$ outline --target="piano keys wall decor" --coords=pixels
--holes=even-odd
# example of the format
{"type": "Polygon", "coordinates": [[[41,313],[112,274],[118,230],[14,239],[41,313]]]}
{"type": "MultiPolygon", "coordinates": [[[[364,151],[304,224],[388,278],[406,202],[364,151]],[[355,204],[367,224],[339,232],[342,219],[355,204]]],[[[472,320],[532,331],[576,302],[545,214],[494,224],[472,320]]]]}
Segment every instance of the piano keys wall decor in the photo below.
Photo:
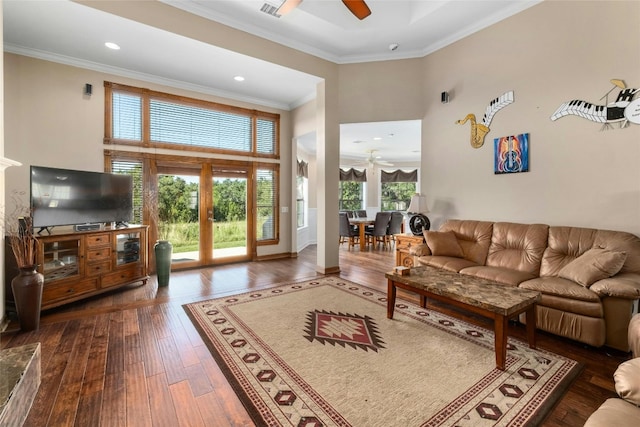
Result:
{"type": "Polygon", "coordinates": [[[494,139],[494,174],[500,174],[524,172],[529,172],[529,133],[519,135],[502,137],[494,139]]]}
{"type": "Polygon", "coordinates": [[[470,143],[473,148],[480,148],[484,143],[484,139],[486,135],[490,130],[489,126],[494,115],[501,109],[514,102],[514,95],[513,91],[509,91],[491,101],[487,107],[481,123],[476,123],[476,118],[474,114],[469,114],[463,119],[456,121],[457,124],[464,124],[468,121],[470,121],[471,129],[470,143]]]}
{"type": "Polygon", "coordinates": [[[612,123],[619,123],[620,128],[626,128],[629,123],[640,124],[640,99],[634,99],[640,90],[635,88],[627,88],[624,80],[612,79],[611,82],[613,86],[600,100],[604,99],[605,105],[594,104],[578,99],[569,101],[564,103],[555,111],[551,117],[551,121],[570,115],[578,116],[597,123],[602,123],[601,130],[613,129],[612,123]],[[609,103],[609,94],[617,88],[620,89],[615,101],[609,103]]]}

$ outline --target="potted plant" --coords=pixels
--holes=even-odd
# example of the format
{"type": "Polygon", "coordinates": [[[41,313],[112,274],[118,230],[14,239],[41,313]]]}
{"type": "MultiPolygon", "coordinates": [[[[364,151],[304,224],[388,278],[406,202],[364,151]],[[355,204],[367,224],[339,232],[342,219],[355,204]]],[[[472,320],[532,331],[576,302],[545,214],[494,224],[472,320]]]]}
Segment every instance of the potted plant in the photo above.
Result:
{"type": "MultiPolygon", "coordinates": [[[[37,238],[34,234],[30,216],[23,216],[13,215],[5,221],[5,232],[14,256],[19,273],[12,281],[11,285],[21,330],[26,331],[36,330],[39,328],[42,294],[44,282],[44,276],[37,271],[36,256],[37,238]]],[[[15,212],[20,211],[19,206],[15,212]]]]}

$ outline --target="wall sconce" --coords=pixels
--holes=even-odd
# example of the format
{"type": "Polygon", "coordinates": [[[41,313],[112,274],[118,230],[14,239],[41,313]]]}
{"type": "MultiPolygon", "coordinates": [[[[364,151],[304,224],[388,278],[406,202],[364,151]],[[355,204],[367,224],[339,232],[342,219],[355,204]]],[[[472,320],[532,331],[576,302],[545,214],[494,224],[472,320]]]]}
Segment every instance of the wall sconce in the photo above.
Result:
{"type": "Polygon", "coordinates": [[[86,83],[84,87],[84,94],[88,96],[91,96],[92,94],[92,85],[88,83],[86,83]]]}
{"type": "Polygon", "coordinates": [[[449,93],[445,91],[441,93],[441,103],[445,104],[449,102],[449,93]]]}

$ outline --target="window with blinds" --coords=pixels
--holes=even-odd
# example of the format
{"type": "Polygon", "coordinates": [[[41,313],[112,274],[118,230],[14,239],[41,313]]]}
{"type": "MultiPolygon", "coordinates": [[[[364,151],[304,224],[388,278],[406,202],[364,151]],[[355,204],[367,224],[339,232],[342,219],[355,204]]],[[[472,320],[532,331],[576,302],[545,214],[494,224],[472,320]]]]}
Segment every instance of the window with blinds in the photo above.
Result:
{"type": "Polygon", "coordinates": [[[277,210],[277,182],[275,170],[269,169],[258,169],[256,173],[257,182],[256,180],[257,196],[256,204],[257,218],[257,242],[272,240],[276,239],[276,224],[278,223],[277,210]]]}
{"type": "Polygon", "coordinates": [[[117,174],[123,174],[132,176],[133,180],[133,222],[136,224],[143,224],[143,166],[142,161],[132,160],[114,160],[111,161],[111,172],[117,174]]]}
{"type": "MultiPolygon", "coordinates": [[[[251,151],[251,118],[247,116],[186,105],[152,99],[150,99],[150,137],[152,141],[239,151],[247,153],[251,151]]],[[[273,145],[274,137],[267,143],[273,145]]]]}
{"type": "Polygon", "coordinates": [[[182,149],[185,145],[195,150],[207,152],[233,152],[249,155],[277,158],[279,151],[279,114],[247,109],[218,103],[173,95],[129,86],[106,82],[105,86],[106,112],[104,143],[137,143],[147,146],[161,144],[166,148],[182,149]],[[166,147],[167,143],[176,147],[166,147]]]}
{"type": "Polygon", "coordinates": [[[276,145],[272,142],[276,140],[276,122],[273,120],[269,120],[261,118],[256,119],[256,128],[257,132],[256,139],[256,152],[264,154],[275,154],[276,145]]]}
{"type": "Polygon", "coordinates": [[[138,141],[142,141],[142,98],[140,95],[128,94],[114,91],[112,101],[112,109],[111,113],[112,131],[113,138],[120,139],[138,141]]]}

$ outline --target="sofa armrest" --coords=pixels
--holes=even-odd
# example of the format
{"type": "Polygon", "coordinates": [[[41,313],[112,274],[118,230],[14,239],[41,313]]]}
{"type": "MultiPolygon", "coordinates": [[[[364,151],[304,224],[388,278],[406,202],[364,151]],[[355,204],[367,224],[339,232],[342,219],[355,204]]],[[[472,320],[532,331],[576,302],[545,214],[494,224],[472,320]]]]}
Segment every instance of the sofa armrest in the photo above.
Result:
{"type": "Polygon", "coordinates": [[[606,279],[603,279],[594,283],[589,289],[596,293],[601,297],[614,297],[633,300],[640,299],[640,274],[634,273],[622,273],[606,279]]]}
{"type": "Polygon", "coordinates": [[[640,358],[635,358],[620,364],[614,374],[615,389],[619,396],[623,399],[637,406],[640,406],[640,358]]]}
{"type": "Polygon", "coordinates": [[[421,256],[426,256],[431,255],[431,252],[429,248],[426,244],[421,244],[413,246],[408,250],[411,255],[420,257],[421,256]]]}

